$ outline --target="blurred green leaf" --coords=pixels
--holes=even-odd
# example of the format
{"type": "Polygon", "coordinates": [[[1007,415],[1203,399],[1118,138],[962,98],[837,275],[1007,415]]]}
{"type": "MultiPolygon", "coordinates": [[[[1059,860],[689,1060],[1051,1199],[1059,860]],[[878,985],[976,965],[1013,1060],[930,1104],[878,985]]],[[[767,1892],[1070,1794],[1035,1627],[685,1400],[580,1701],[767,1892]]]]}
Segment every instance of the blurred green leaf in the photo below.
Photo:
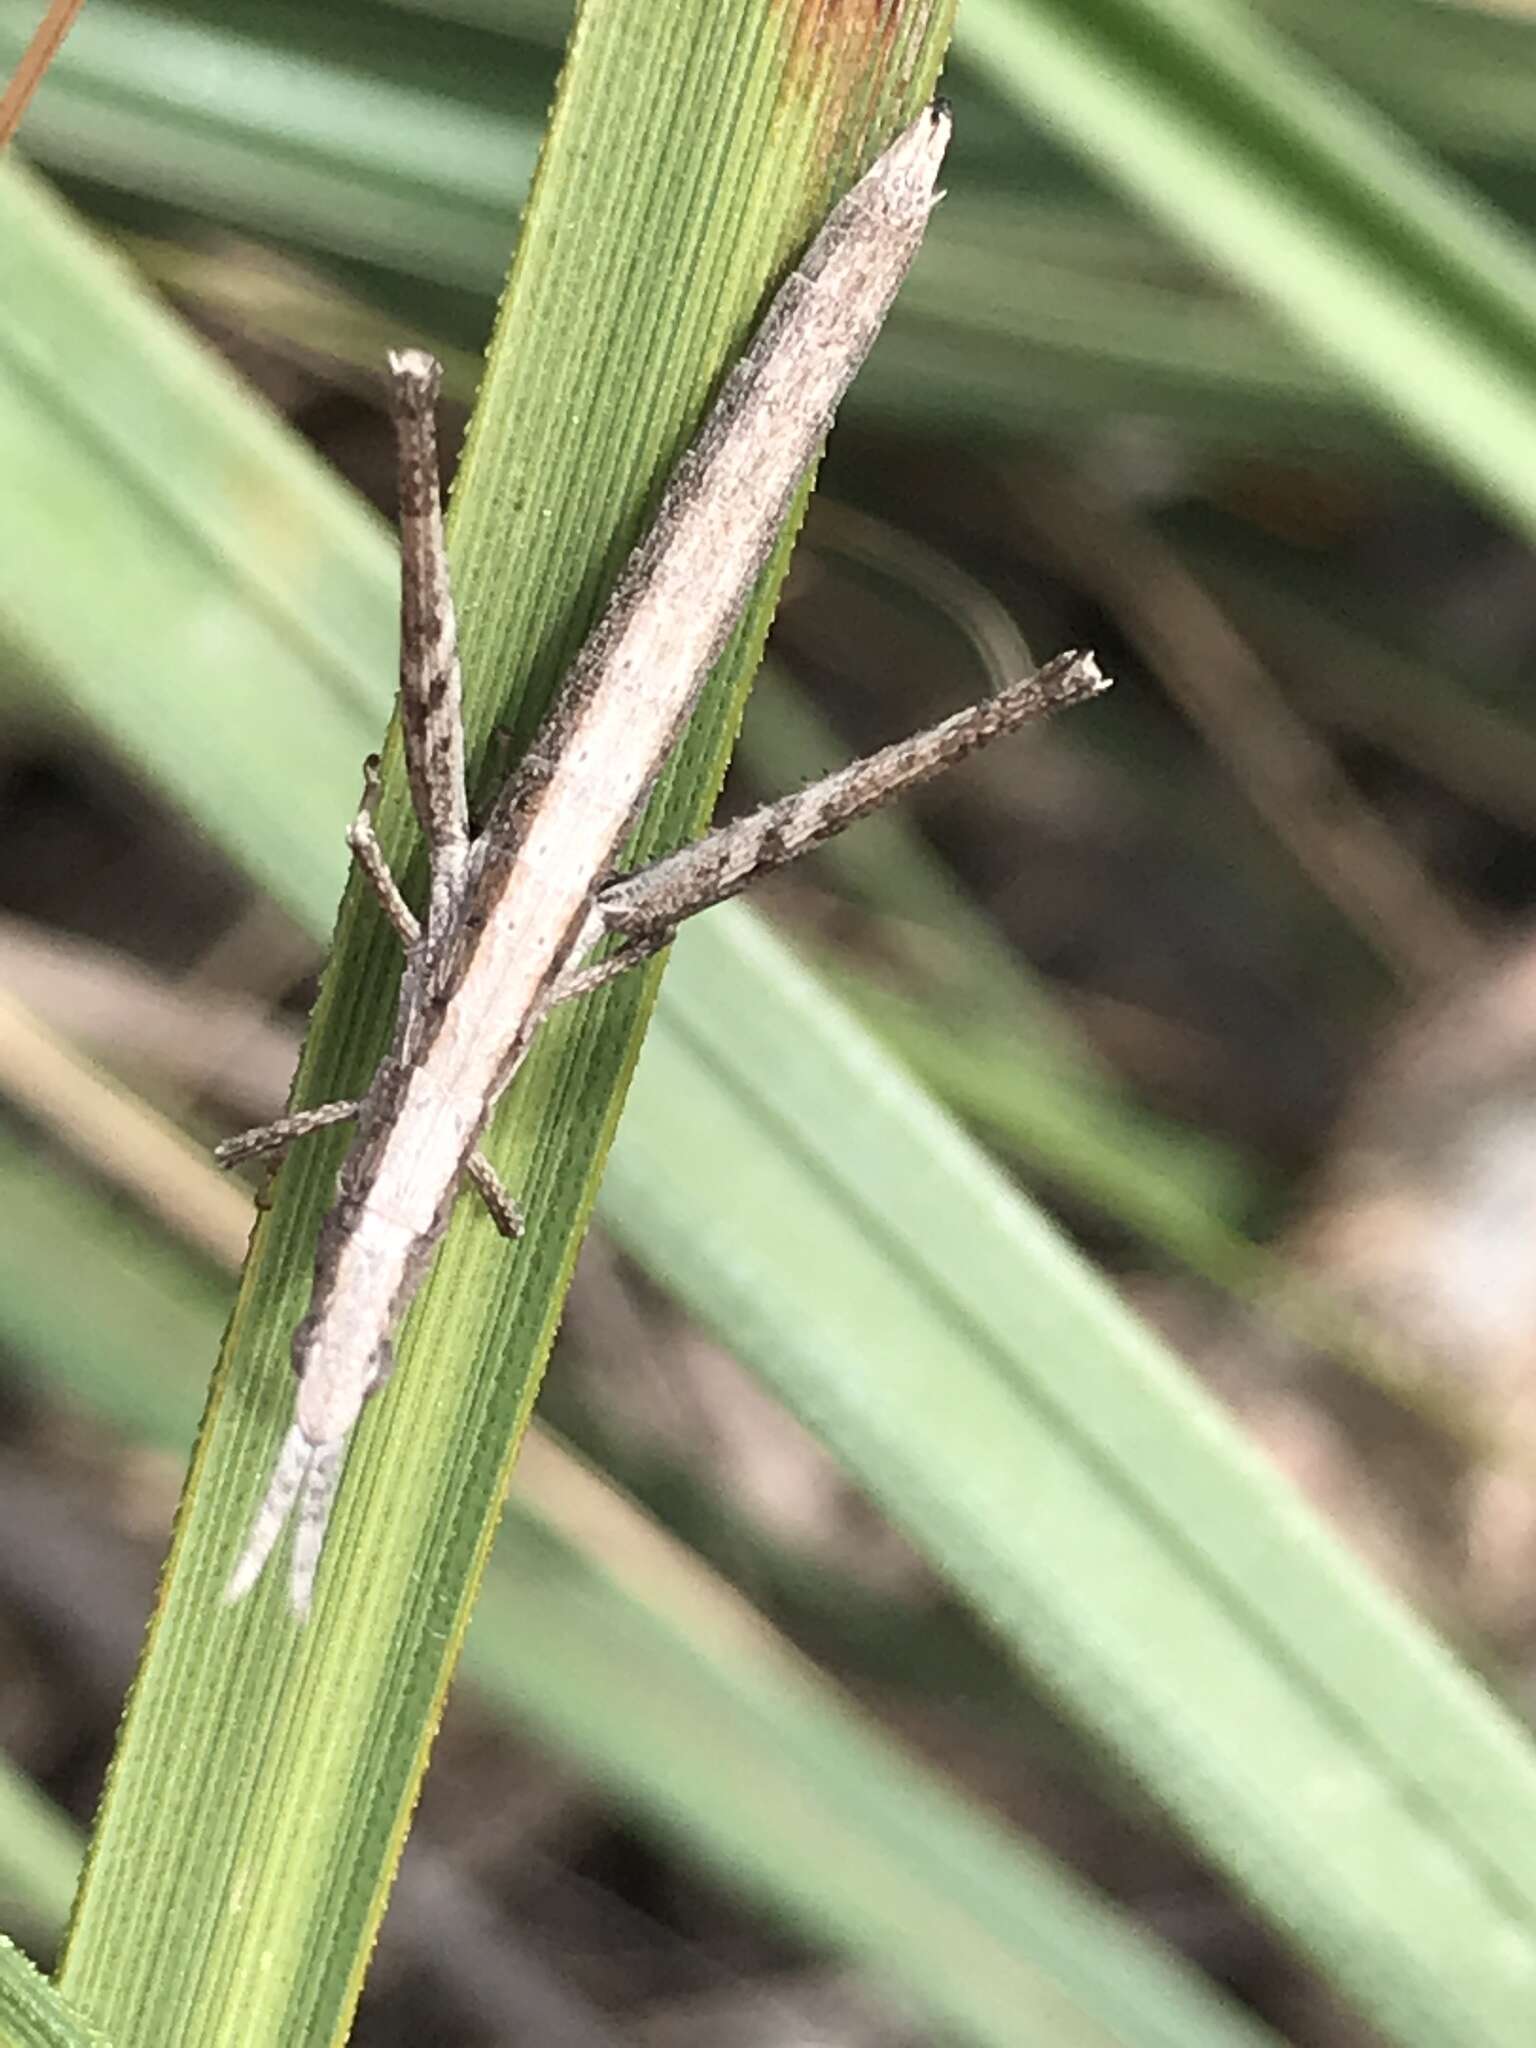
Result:
{"type": "MultiPolygon", "coordinates": [[[[776,946],[739,916],[724,914],[681,944],[610,1178],[609,1207],[630,1243],[816,1427],[1083,1728],[1111,1747],[1394,2042],[1523,2042],[1534,1974],[1536,1790],[1528,1744],[1455,1664],[1345,1561],[1114,1301],[776,946]]],[[[27,377],[0,426],[29,457],[26,544],[54,572],[47,607],[25,586],[0,591],[27,658],[146,759],[165,747],[164,782],[293,907],[324,928],[366,715],[388,695],[383,539],[335,508],[316,526],[286,501],[326,493],[309,469],[265,490],[259,468],[227,492],[218,394],[187,380],[182,440],[227,562],[178,604],[176,556],[201,544],[182,511],[169,518],[135,432],[182,358],[146,313],[79,325],[110,274],[92,257],[60,264],[81,288],[39,349],[57,223],[21,241],[31,270],[0,337],[27,377]],[[43,436],[61,432],[99,450],[118,503],[86,537],[120,552],[121,597],[133,597],[136,499],[171,567],[89,647],[80,541],[90,463],[53,485],[43,436]],[[287,668],[296,712],[312,665],[317,715],[283,718],[251,694],[227,725],[205,686],[247,616],[287,668]],[[118,402],[97,410],[83,376],[86,341],[130,347],[118,402]],[[340,632],[329,559],[358,560],[363,633],[340,632]],[[237,779],[266,793],[264,830],[229,815],[237,779]],[[161,682],[134,643],[165,630],[161,682]]],[[[1398,316],[1413,285],[1428,290],[1415,363],[1465,337],[1470,371],[1417,394],[1416,431],[1440,446],[1423,415],[1443,397],[1440,437],[1492,489],[1488,442],[1503,343],[1525,331],[1494,316],[1520,281],[1496,235],[1482,285],[1470,281],[1490,230],[1451,265],[1443,244],[1465,215],[1443,189],[1409,237],[1397,145],[1374,143],[1396,193],[1373,212],[1337,135],[1302,133],[1291,67],[1279,108],[1240,93],[1244,29],[1189,0],[1188,21],[1213,30],[1208,54],[1144,7],[1047,16],[1045,97],[1100,59],[1094,128],[1118,163],[1134,139],[1164,140],[1185,90],[1185,151],[1210,143],[1220,185],[1294,237],[1312,293],[1341,266],[1361,268],[1376,391],[1398,390],[1398,316]],[[1370,223],[1392,225],[1375,272],[1358,244],[1370,223]]],[[[241,1476],[199,1537],[210,1563],[181,1584],[187,1684],[207,1687],[236,1819],[270,1796],[310,1805],[327,1855],[340,1773],[378,1770],[427,1724],[441,1666],[435,1646],[347,1573],[337,1574],[357,1636],[316,1646],[199,1655],[197,1629],[266,1457],[285,1391],[276,1338],[242,1357],[239,1381],[265,1404],[240,1435],[241,1476]],[[274,1793],[249,1760],[267,1755],[269,1701],[292,1681],[312,1701],[372,1702],[316,1779],[274,1793]]],[[[361,1450],[399,1489],[388,1504],[356,1485],[347,1542],[371,1519],[370,1561],[390,1586],[430,1516],[465,1522],[427,1562],[422,1586],[460,1583],[527,1387],[489,1386],[490,1331],[561,1275],[602,1118],[587,1105],[562,1157],[524,1145],[517,1162],[545,1240],[511,1260],[465,1217],[414,1331],[421,1357],[370,1421],[361,1450]],[[424,1353],[436,1337],[453,1383],[429,1388],[424,1353]],[[484,1401],[463,1377],[484,1352],[484,1401]],[[458,1462],[427,1467],[448,1435],[458,1462]]],[[[581,350],[554,364],[529,347],[526,376],[554,380],[539,406],[503,387],[481,446],[502,470],[456,533],[473,623],[479,590],[520,578],[520,634],[552,675],[585,603],[601,589],[689,403],[672,383],[666,422],[620,423],[624,403],[594,378],[581,350]],[[591,414],[626,433],[612,469],[571,477],[547,442],[579,447],[591,414]]],[[[189,1720],[160,1726],[164,1772],[149,1771],[95,1880],[104,1917],[139,1857],[184,1876],[172,1843],[201,1787],[176,1780],[189,1720]]],[[[263,1312],[285,1329],[304,1287],[304,1254],[335,1155],[323,1146],[288,1169],[264,1243],[263,1312]]],[[[403,1796],[398,1774],[357,1864],[328,1891],[360,1942],[403,1796]]],[[[558,1034],[540,1071],[547,1103],[566,1108],[578,1054],[600,1038],[612,1060],[630,995],[558,1034]]],[[[177,1952],[138,1920],[102,1967],[101,1995],[130,2007],[177,1952]]],[[[272,1996],[346,2003],[292,1914],[272,1996]]],[[[618,272],[650,195],[630,150],[612,204],[616,250],[590,251],[592,272],[618,272]]],[[[482,735],[526,655],[502,657],[481,619],[471,651],[482,735]]],[[[371,1016],[393,966],[374,946],[352,1000],[371,1016]]],[[[694,351],[701,385],[740,329],[734,311],[694,351]]],[[[675,339],[663,322],[632,374],[662,382],[675,339]]],[[[536,281],[582,308],[587,279],[555,265],[536,281]]],[[[266,1849],[315,1868],[302,1829],[266,1849]]],[[[1013,18],[974,0],[968,20],[1011,35],[1013,18]]],[[[991,54],[1023,94],[1017,38],[991,54]]],[[[921,367],[941,392],[952,365],[935,345],[921,367]]],[[[681,818],[710,779],[692,754],[681,818]]],[[[1510,418],[1524,418],[1523,368],[1505,390],[1510,418]]],[[[363,1031],[336,1065],[367,1069],[363,1031]]],[[[355,906],[343,923],[343,950],[359,952],[355,906]]],[[[180,1901],[139,1894],[178,1926],[180,1901]]],[[[221,1886],[187,1864],[202,1899],[221,1886]]]]}
{"type": "Polygon", "coordinates": [[[684,932],[675,951],[689,971],[686,1014],[671,982],[656,1014],[605,1183],[604,1216],[626,1245],[700,1314],[821,1437],[992,1625],[1072,1719],[1115,1751],[1218,1861],[1395,2042],[1517,2042],[1536,1955],[1536,1771],[1528,1741],[1479,1686],[1343,1553],[1068,1247],[1043,1224],[761,929],[723,911],[684,932]],[[694,1162],[687,1179],[657,1175],[663,1155],[694,1162]],[[792,1275],[794,1318],[781,1312],[792,1275]]]}
{"type": "MultiPolygon", "coordinates": [[[[78,1877],[83,1844],[71,1824],[8,1759],[0,1757],[0,1903],[10,1924],[18,1910],[29,1931],[51,1932],[63,1926],[78,1877]]],[[[0,2014],[4,2013],[4,1999],[0,1993],[0,2014]]]]}
{"type": "MultiPolygon", "coordinates": [[[[465,1672],[484,1697],[600,1780],[674,1842],[798,1926],[815,1946],[837,1945],[982,2048],[1014,2048],[1024,2014],[1061,2044],[1117,2041],[1139,2048],[1258,2048],[1268,2036],[1129,1928],[1048,1859],[1003,1831],[882,1735],[705,1572],[595,1480],[573,1496],[574,1463],[525,1492],[519,1475],[465,1650],[465,1672]],[[624,1670],[624,1712],[614,1714],[614,1670],[624,1670]]],[[[223,1285],[120,1206],[47,1167],[0,1131],[0,1338],[52,1395],[139,1440],[180,1453],[192,1438],[202,1363],[215,1347],[226,1311],[223,1285]]],[[[21,1779],[0,1775],[0,1881],[44,1928],[62,1924],[79,1857],[68,1828],[21,1779]]]]}
{"type": "MultiPolygon", "coordinates": [[[[501,277],[549,95],[549,56],[496,24],[450,24],[377,3],[315,12],[247,0],[213,10],[148,8],[120,0],[92,0],[30,113],[24,141],[41,164],[89,183],[86,195],[138,230],[181,223],[203,241],[209,220],[307,251],[443,341],[478,342],[501,277]]],[[[976,162],[977,178],[960,177],[936,220],[925,269],[898,303],[886,344],[850,400],[853,416],[885,413],[928,424],[1053,425],[1132,407],[1140,419],[1161,414],[1205,440],[1273,435],[1326,445],[1371,438],[1332,379],[1233,299],[1077,186],[1018,173],[1019,138],[979,108],[963,122],[957,160],[976,162]]],[[[288,324],[298,345],[345,337],[294,314],[288,324]]],[[[198,275],[218,303],[218,259],[204,256],[198,275]]],[[[187,266],[161,261],[166,276],[188,282],[187,266]]]]}
{"type": "Polygon", "coordinates": [[[0,2043],[5,2048],[107,2048],[102,2035],[87,2027],[16,1946],[0,1934],[0,2043]]]}
{"type": "MultiPolygon", "coordinates": [[[[1112,412],[1176,420],[1184,436],[1336,443],[1375,436],[1330,373],[1108,206],[1091,182],[1107,159],[1135,152],[1132,197],[1145,206],[1167,176],[1170,206],[1186,203],[1177,134],[1197,135],[1208,111],[1201,84],[1207,63],[1256,90],[1290,135],[1292,191],[1335,157],[1358,166],[1354,201],[1336,180],[1333,211],[1362,201],[1361,176],[1404,194],[1399,214],[1418,215],[1427,189],[1452,236],[1486,210],[1439,179],[1425,185],[1408,143],[1380,145],[1386,129],[1368,108],[1338,110],[1348,86],[1404,121],[1418,142],[1524,166],[1528,133],[1522,81],[1533,56],[1529,23],[1417,0],[1361,0],[1345,11],[1310,0],[1277,0],[1266,10],[1294,44],[1254,23],[1247,47],[1216,31],[1224,16],[1069,10],[1093,84],[1055,71],[1053,14],[1007,0],[988,0],[960,25],[1004,94],[1015,63],[1030,106],[1059,137],[1079,127],[1090,150],[1086,182],[1052,149],[987,108],[965,108],[952,198],[934,230],[933,290],[898,309],[890,346],[854,402],[931,421],[1061,429],[1112,412]],[[1150,83],[1157,48],[1169,51],[1171,142],[1157,143],[1163,89],[1150,83]],[[1123,137],[1099,112],[1117,108],[1122,75],[1141,116],[1123,137]]],[[[441,326],[444,339],[472,340],[499,280],[517,198],[530,176],[565,8],[402,8],[355,0],[324,11],[258,0],[157,7],[93,0],[29,117],[25,142],[40,162],[85,182],[94,201],[136,218],[209,219],[324,254],[441,326]]],[[[1239,146],[1215,212],[1190,195],[1205,252],[1246,188],[1281,191],[1245,101],[1231,112],[1239,146]]],[[[1254,239],[1238,218],[1215,252],[1222,267],[1269,266],[1288,321],[1292,272],[1277,213],[1272,232],[1254,239]]],[[[1368,228],[1372,259],[1355,291],[1377,297],[1388,237],[1379,218],[1368,228]]],[[[1318,212],[1299,247],[1349,231],[1318,212]]],[[[24,25],[0,22],[0,60],[14,56],[24,25]]],[[[1215,129],[1194,150],[1214,163],[1215,129]]]]}
{"type": "Polygon", "coordinates": [[[969,0],[960,23],[961,50],[1010,104],[1028,113],[1244,288],[1349,378],[1399,432],[1527,531],[1536,526],[1536,265],[1521,234],[1366,105],[1246,12],[1207,0],[969,0]]]}

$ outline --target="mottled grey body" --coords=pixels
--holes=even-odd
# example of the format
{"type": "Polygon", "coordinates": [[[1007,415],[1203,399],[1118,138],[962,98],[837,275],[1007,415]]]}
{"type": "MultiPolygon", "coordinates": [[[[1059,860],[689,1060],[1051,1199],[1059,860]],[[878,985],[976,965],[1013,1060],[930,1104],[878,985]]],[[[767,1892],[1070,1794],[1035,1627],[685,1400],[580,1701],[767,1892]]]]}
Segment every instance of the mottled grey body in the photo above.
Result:
{"type": "Polygon", "coordinates": [[[429,903],[421,926],[400,896],[371,834],[372,776],[351,843],[408,950],[391,1045],[359,1104],[324,1105],[220,1148],[228,1163],[355,1113],[358,1128],[318,1241],[313,1297],[292,1345],[299,1382],[294,1419],[227,1593],[236,1600],[256,1581],[297,1500],[290,1592],[297,1612],[306,1611],[346,1441],[366,1399],[389,1373],[391,1332],[422,1279],[467,1168],[510,1234],[516,1211],[475,1149],[481,1130],[552,1004],[585,992],[665,943],[678,922],[1001,730],[1104,686],[1089,657],[1065,657],[1033,680],[643,871],[601,887],[773,545],[795,490],[922,239],[949,130],[948,113],[935,106],[913,123],[839,204],[779,293],[666,490],[656,517],[574,665],[526,761],[508,782],[478,837],[469,832],[454,613],[442,542],[432,418],[439,368],[416,352],[391,357],[402,470],[402,716],[412,798],[430,850],[429,903]],[[617,932],[627,944],[594,967],[582,964],[597,943],[617,932]]]}

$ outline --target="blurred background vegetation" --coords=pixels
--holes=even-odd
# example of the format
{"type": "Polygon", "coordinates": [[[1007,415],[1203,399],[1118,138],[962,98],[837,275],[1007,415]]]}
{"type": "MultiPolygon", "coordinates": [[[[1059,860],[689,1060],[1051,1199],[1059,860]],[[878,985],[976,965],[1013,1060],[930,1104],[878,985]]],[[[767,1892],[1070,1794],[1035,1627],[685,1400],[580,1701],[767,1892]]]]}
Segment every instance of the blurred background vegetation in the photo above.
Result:
{"type": "MultiPolygon", "coordinates": [[[[1062,1225],[1355,1551],[1526,1717],[1536,1642],[1536,1264],[1536,736],[1523,684],[1536,640],[1536,281],[1530,91],[1536,32],[1517,6],[1270,0],[1261,9],[964,0],[947,85],[958,115],[947,201],[826,462],[725,798],[735,805],[923,721],[1061,645],[1092,645],[1120,683],[1111,700],[973,768],[771,890],[770,917],[855,1015],[1062,1225]]],[[[376,365],[403,336],[438,350],[463,419],[538,150],[570,12],[555,0],[89,2],[25,121],[23,153],[0,188],[0,1575],[0,1895],[4,1922],[45,1962],[58,1940],[247,1227],[246,1196],[205,1176],[195,1147],[282,1100],[343,869],[302,860],[309,789],[381,727],[394,666],[372,532],[317,511],[336,582],[302,631],[337,672],[326,730],[216,611],[224,581],[270,625],[292,538],[210,518],[212,486],[272,411],[387,513],[392,482],[376,365]],[[104,314],[83,219],[240,375],[250,400],[138,380],[136,313],[104,314]],[[222,748],[178,700],[201,640],[230,688],[222,748]],[[261,702],[271,743],[247,740],[241,706],[261,702]]],[[[689,1113],[666,1089],[663,1029],[582,1261],[509,1524],[359,2020],[358,2040],[677,2044],[1150,2041],[1505,2040],[1494,2018],[1416,2034],[1388,1986],[1327,1985],[1327,1958],[1226,1845],[1192,1848],[1115,1753],[1114,1701],[1085,1726],[945,1576],[951,1557],[870,1505],[808,1396],[772,1398],[727,1278],[695,1272],[655,1208],[656,1156],[689,1113]]],[[[675,969],[730,1037],[732,986],[704,943],[675,969]]],[[[1163,1681],[1194,1694],[1225,1681],[1171,1647],[1163,1681]]],[[[1075,1584],[1085,1609],[1124,1566],[1108,1543],[1075,1584]]],[[[0,68],[18,57],[34,11],[7,0],[0,68]]],[[[792,1350],[795,1290],[761,1345],[792,1350]]]]}

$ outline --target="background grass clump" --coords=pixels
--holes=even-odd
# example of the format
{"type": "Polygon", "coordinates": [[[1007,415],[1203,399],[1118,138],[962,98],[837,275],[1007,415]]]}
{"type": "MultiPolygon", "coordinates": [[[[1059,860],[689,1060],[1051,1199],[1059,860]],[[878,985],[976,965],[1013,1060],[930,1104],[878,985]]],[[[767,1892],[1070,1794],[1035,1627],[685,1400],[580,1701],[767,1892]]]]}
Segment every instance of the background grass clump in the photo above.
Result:
{"type": "MultiPolygon", "coordinates": [[[[1471,5],[963,0],[830,12],[744,0],[471,9],[352,0],[327,8],[89,0],[0,173],[0,1817],[0,1921],[50,1973],[0,1947],[0,2037],[24,2042],[325,2042],[367,2041],[1295,2044],[1514,2044],[1536,1989],[1536,1768],[1526,1726],[1532,1639],[1532,864],[1536,266],[1526,91],[1536,27],[1471,5]],[[451,516],[477,760],[526,735],[768,285],[859,167],[932,90],[945,53],[958,137],[932,237],[833,439],[723,802],[800,780],[1067,645],[1092,644],[1120,687],[687,934],[670,962],[557,1022],[491,1138],[533,1224],[515,1255],[464,1204],[351,1464],[320,1612],[299,1636],[271,1588],[231,1615],[216,1600],[290,1395],[284,1355],[343,1137],[298,1151],[261,1201],[210,1174],[207,1143],[282,1101],[304,1029],[301,1099],[352,1091],[387,1029],[396,953],[346,874],[341,831],[391,706],[394,660],[390,458],[376,366],[405,339],[445,357],[460,470],[451,516]]],[[[708,817],[788,559],[788,536],[642,829],[659,847],[708,817]]],[[[393,755],[381,826],[411,878],[413,838],[393,755]]],[[[7,67],[32,26],[0,22],[7,67]]]]}

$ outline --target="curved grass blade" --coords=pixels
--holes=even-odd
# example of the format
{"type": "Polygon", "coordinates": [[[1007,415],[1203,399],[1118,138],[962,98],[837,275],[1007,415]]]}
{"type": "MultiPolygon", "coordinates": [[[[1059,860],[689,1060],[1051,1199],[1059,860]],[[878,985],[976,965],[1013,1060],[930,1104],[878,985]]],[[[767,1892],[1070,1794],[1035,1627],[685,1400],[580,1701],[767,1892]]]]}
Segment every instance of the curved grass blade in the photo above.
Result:
{"type": "Polygon", "coordinates": [[[1071,1719],[1107,1746],[1390,2040],[1420,2048],[1520,2043],[1536,1964],[1536,1759],[1526,1736],[1470,1675],[1334,1544],[1197,1387],[906,1078],[872,1055],[868,1040],[765,930],[720,912],[678,940],[691,1001],[681,1009],[678,974],[663,991],[604,1186],[608,1224],[764,1378],[964,1594],[1071,1719]],[[694,1161],[691,1176],[657,1187],[653,1165],[663,1146],[694,1161]],[[775,1274],[795,1274],[795,1325],[775,1313],[775,1274]]]}
{"type": "Polygon", "coordinates": [[[1528,532],[1536,527],[1536,265],[1515,226],[1425,158],[1375,112],[1247,13],[1211,0],[1127,0],[1127,5],[1082,7],[1071,0],[971,0],[961,22],[962,48],[1010,103],[1031,113],[1228,275],[1267,303],[1277,318],[1348,375],[1399,432],[1528,532]]]}

